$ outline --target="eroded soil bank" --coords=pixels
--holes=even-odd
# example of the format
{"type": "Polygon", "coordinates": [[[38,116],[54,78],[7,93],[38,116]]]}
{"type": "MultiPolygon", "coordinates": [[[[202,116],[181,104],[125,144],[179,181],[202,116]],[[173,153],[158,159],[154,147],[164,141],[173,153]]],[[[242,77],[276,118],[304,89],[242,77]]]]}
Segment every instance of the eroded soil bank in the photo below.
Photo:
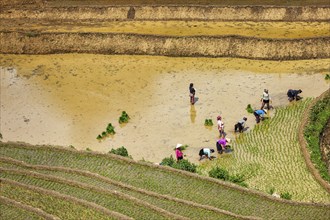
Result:
{"type": "Polygon", "coordinates": [[[111,148],[126,147],[135,160],[143,159],[158,163],[165,157],[174,153],[173,149],[177,143],[189,144],[186,154],[189,160],[197,163],[199,147],[205,146],[213,147],[218,135],[216,125],[210,128],[204,127],[204,119],[211,118],[215,124],[215,117],[220,114],[223,116],[229,138],[235,138],[233,127],[237,120],[246,115],[248,116],[248,126],[252,129],[255,123],[253,117],[244,110],[249,103],[255,108],[260,108],[260,97],[264,88],[268,88],[273,99],[273,106],[287,105],[286,92],[289,88],[302,89],[304,97],[316,97],[328,88],[329,84],[324,79],[324,75],[329,72],[328,65],[330,60],[285,61],[281,62],[222,58],[175,58],[151,56],[121,56],[74,54],[64,55],[0,55],[1,77],[1,132],[4,141],[22,141],[34,144],[46,144],[66,146],[72,145],[79,149],[90,148],[97,151],[108,152],[111,148]],[[115,127],[116,134],[99,142],[95,137],[105,130],[108,123],[112,123],[115,127]],[[189,105],[188,88],[190,82],[195,82],[198,100],[194,106],[189,105]],[[122,111],[126,111],[132,119],[126,125],[119,125],[118,119],[122,111]]]}
{"type": "Polygon", "coordinates": [[[204,36],[181,37],[129,34],[103,33],[30,33],[8,32],[0,32],[0,53],[7,54],[43,54],[66,53],[83,53],[106,54],[156,55],[187,57],[226,57],[256,59],[277,60],[286,60],[330,58],[330,37],[324,37],[304,39],[264,39],[251,37],[231,36],[216,37],[204,36]]]}

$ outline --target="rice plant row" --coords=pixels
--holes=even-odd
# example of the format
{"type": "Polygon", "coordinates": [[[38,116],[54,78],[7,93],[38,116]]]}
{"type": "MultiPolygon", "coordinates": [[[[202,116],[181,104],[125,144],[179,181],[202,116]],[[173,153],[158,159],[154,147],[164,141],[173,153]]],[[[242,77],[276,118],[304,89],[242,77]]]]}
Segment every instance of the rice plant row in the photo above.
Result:
{"type": "MultiPolygon", "coordinates": [[[[211,206],[244,216],[255,216],[267,219],[277,219],[287,217],[289,212],[292,219],[296,219],[308,217],[315,219],[322,219],[325,214],[330,214],[329,205],[315,204],[310,204],[280,201],[257,191],[245,189],[216,180],[181,171],[159,166],[134,161],[130,159],[126,159],[115,155],[107,155],[90,152],[81,152],[73,150],[61,148],[42,146],[28,146],[19,144],[7,143],[0,143],[0,153],[2,156],[9,157],[34,165],[58,166],[91,172],[110,179],[119,182],[141,189],[189,201],[200,204],[211,206]]],[[[88,196],[93,199],[93,194],[88,196]]],[[[50,186],[45,183],[45,186],[50,186]]]]}
{"type": "Polygon", "coordinates": [[[276,108],[274,117],[257,125],[253,130],[245,134],[241,134],[233,145],[235,152],[231,157],[218,159],[217,166],[226,167],[230,172],[242,174],[247,176],[247,182],[250,187],[267,192],[271,188],[275,188],[275,193],[279,194],[287,192],[293,195],[293,199],[301,201],[318,202],[330,203],[330,195],[316,182],[311,174],[308,170],[304,159],[301,153],[298,137],[298,130],[303,113],[307,106],[311,103],[311,99],[307,99],[303,101],[292,103],[289,106],[276,108]],[[246,167],[247,164],[255,164],[247,170],[246,167]]]}
{"type": "MultiPolygon", "coordinates": [[[[185,213],[185,215],[191,219],[198,219],[206,215],[208,216],[208,219],[218,219],[220,215],[222,219],[229,219],[233,217],[238,217],[244,219],[245,217],[223,210],[213,207],[195,203],[191,201],[187,201],[166,195],[162,195],[157,193],[148,191],[127,185],[127,184],[114,181],[104,177],[88,172],[57,167],[35,166],[25,164],[19,161],[14,160],[9,158],[0,158],[0,161],[4,161],[13,163],[17,165],[16,168],[22,171],[24,168],[28,168],[28,170],[37,170],[38,172],[50,174],[53,176],[59,176],[63,178],[77,181],[82,182],[94,187],[110,189],[129,194],[135,197],[138,197],[143,200],[147,200],[152,204],[158,203],[160,207],[164,207],[166,210],[171,211],[175,213],[185,213]],[[168,203],[166,204],[160,204],[162,203],[168,203]],[[186,211],[188,208],[189,212],[186,211]]],[[[250,216],[245,218],[254,219],[250,216]]]]}
{"type": "Polygon", "coordinates": [[[81,204],[78,204],[62,199],[51,193],[45,194],[45,190],[41,191],[36,188],[10,180],[6,179],[1,179],[2,183],[1,187],[2,195],[13,200],[41,209],[46,212],[57,216],[61,219],[116,219],[105,215],[81,204]]]}
{"type": "Polygon", "coordinates": [[[59,218],[53,215],[48,214],[41,210],[28,205],[26,205],[16,201],[3,196],[0,196],[0,202],[1,218],[4,219],[29,219],[33,220],[52,219],[59,219],[59,218]]]}
{"type": "Polygon", "coordinates": [[[136,219],[161,219],[170,218],[185,219],[181,217],[168,212],[152,205],[134,198],[123,194],[119,192],[110,191],[100,187],[99,188],[93,187],[88,185],[65,179],[48,175],[16,170],[9,170],[3,169],[1,175],[8,179],[12,179],[16,181],[24,183],[24,184],[36,186],[44,188],[77,198],[78,198],[87,202],[91,202],[99,205],[109,210],[114,210],[118,213],[124,213],[124,216],[131,216],[136,219]]]}

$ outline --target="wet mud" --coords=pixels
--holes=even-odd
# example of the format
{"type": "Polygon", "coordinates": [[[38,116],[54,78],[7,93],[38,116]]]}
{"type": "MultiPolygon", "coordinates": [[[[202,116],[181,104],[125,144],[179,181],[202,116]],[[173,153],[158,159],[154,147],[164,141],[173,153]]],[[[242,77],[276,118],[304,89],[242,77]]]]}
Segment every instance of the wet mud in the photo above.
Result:
{"type": "MultiPolygon", "coordinates": [[[[275,107],[289,104],[286,97],[286,91],[291,88],[302,89],[304,97],[316,97],[330,87],[323,76],[329,72],[329,59],[297,61],[257,61],[242,59],[218,58],[176,58],[152,56],[121,56],[78,54],[61,54],[57,55],[0,55],[1,87],[1,133],[4,141],[21,141],[33,144],[46,144],[66,146],[72,145],[79,150],[89,148],[96,151],[107,152],[113,148],[125,146],[132,157],[137,160],[143,159],[154,162],[160,162],[163,158],[175,153],[173,149],[177,143],[190,145],[185,153],[190,161],[197,162],[199,147],[214,147],[218,136],[216,126],[204,127],[204,119],[211,118],[216,125],[216,115],[222,114],[228,137],[235,139],[234,124],[244,116],[248,117],[247,126],[252,130],[255,123],[254,117],[246,112],[245,108],[249,103],[255,108],[260,108],[260,98],[264,88],[268,88],[275,107]],[[95,138],[106,129],[109,122],[115,126],[116,134],[100,141],[95,138]],[[190,105],[188,87],[190,82],[194,82],[198,99],[195,105],[190,105]],[[119,124],[118,120],[122,111],[126,111],[131,119],[127,124],[119,124]]],[[[275,112],[271,110],[270,117],[275,112]]]]}

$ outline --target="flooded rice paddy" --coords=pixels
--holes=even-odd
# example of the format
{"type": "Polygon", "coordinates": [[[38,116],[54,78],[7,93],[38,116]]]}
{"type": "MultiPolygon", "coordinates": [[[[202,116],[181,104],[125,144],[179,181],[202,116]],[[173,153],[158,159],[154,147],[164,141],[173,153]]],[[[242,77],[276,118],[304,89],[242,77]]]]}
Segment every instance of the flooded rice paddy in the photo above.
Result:
{"type": "Polygon", "coordinates": [[[302,97],[316,97],[330,87],[324,79],[325,74],[330,73],[329,64],[330,60],[287,61],[283,62],[220,58],[175,58],[151,56],[122,56],[75,54],[65,55],[0,55],[1,87],[1,133],[4,141],[21,141],[33,144],[45,144],[67,146],[71,145],[78,149],[90,148],[95,151],[105,152],[124,145],[135,160],[144,159],[148,161],[157,162],[174,153],[173,149],[177,143],[188,144],[189,148],[185,152],[189,160],[197,163],[199,147],[214,147],[218,136],[216,125],[216,115],[222,115],[228,137],[235,139],[233,128],[237,120],[246,115],[248,118],[247,125],[252,129],[255,123],[253,116],[244,110],[249,103],[255,108],[260,108],[260,98],[264,88],[268,88],[275,107],[289,104],[286,98],[286,91],[291,88],[303,90],[302,97]],[[115,126],[116,134],[101,141],[95,138],[106,129],[109,122],[115,126]],[[194,83],[198,100],[194,106],[190,106],[188,89],[190,81],[194,83]],[[119,124],[118,120],[122,111],[126,111],[131,119],[127,124],[119,124]],[[215,124],[211,127],[205,127],[203,121],[210,117],[215,124]]]}

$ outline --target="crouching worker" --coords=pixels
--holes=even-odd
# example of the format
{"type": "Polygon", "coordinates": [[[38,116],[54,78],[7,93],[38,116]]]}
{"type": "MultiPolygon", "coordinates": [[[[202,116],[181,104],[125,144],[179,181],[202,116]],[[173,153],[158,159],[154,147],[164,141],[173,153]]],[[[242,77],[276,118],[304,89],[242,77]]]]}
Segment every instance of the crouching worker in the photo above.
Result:
{"type": "Polygon", "coordinates": [[[214,153],[214,149],[206,148],[202,148],[199,152],[199,156],[200,156],[199,160],[201,160],[205,157],[204,156],[210,160],[212,160],[211,153],[214,153]]]}
{"type": "Polygon", "coordinates": [[[222,138],[220,139],[216,142],[216,144],[217,150],[219,154],[222,154],[224,150],[225,152],[227,148],[229,148],[231,147],[227,144],[230,143],[230,139],[228,138],[222,138]]]}
{"type": "Polygon", "coordinates": [[[287,93],[288,99],[290,102],[294,100],[298,101],[299,100],[303,98],[298,95],[303,92],[302,91],[301,89],[297,90],[295,90],[289,89],[287,93]]]}
{"type": "Polygon", "coordinates": [[[267,114],[267,110],[265,109],[261,109],[263,110],[258,110],[254,111],[254,114],[256,118],[256,122],[257,124],[261,121],[260,120],[264,118],[265,114],[267,114]]]}
{"type": "Polygon", "coordinates": [[[243,119],[238,121],[236,125],[235,123],[235,132],[240,132],[240,133],[244,131],[245,122],[247,121],[247,117],[243,117],[243,119]]]}

